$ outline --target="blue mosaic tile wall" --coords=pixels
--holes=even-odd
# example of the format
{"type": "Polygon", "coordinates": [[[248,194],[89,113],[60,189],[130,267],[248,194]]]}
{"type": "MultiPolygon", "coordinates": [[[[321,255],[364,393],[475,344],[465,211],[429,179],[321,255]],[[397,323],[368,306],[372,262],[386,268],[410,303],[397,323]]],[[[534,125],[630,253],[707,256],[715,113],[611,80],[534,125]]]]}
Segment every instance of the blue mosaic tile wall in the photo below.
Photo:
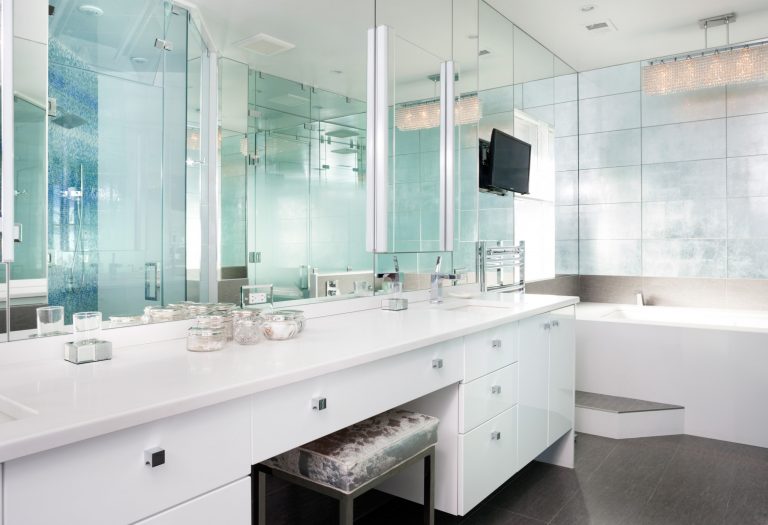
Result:
{"type": "Polygon", "coordinates": [[[56,99],[58,117],[51,120],[48,130],[48,226],[48,245],[51,256],[48,275],[48,304],[64,305],[67,324],[71,323],[71,316],[73,312],[97,310],[98,260],[98,77],[73,53],[54,39],[49,41],[49,96],[56,99]]]}

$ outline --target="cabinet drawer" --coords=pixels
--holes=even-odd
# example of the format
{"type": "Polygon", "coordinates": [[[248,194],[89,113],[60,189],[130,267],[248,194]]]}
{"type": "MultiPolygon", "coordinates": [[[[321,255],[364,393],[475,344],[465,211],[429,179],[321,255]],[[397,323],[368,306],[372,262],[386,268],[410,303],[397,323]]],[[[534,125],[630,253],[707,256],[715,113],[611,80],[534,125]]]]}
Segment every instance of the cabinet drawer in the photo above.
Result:
{"type": "Polygon", "coordinates": [[[174,506],[248,475],[250,471],[250,432],[249,399],[242,399],[168,418],[8,462],[5,466],[5,525],[22,525],[50,523],[75,523],[79,525],[133,522],[174,506]],[[160,446],[165,452],[165,463],[154,468],[145,464],[145,451],[160,446]]]}
{"type": "Polygon", "coordinates": [[[249,477],[236,482],[199,497],[137,523],[136,525],[208,525],[212,524],[221,525],[251,525],[251,486],[249,477]]]}
{"type": "Polygon", "coordinates": [[[463,369],[462,354],[463,346],[461,338],[394,356],[291,385],[253,395],[253,463],[259,462],[362,420],[460,381],[463,369]],[[320,410],[313,408],[313,399],[324,399],[326,408],[320,410]]]}
{"type": "Polygon", "coordinates": [[[459,435],[459,514],[464,515],[505,482],[517,471],[517,406],[506,411],[468,433],[459,435]]]}
{"type": "Polygon", "coordinates": [[[518,400],[518,364],[515,363],[467,383],[460,384],[459,391],[459,428],[462,433],[468,432],[476,427],[515,405],[518,400]]]}
{"type": "Polygon", "coordinates": [[[465,337],[465,369],[464,382],[468,382],[515,362],[518,360],[518,323],[515,322],[471,335],[465,337]]]}

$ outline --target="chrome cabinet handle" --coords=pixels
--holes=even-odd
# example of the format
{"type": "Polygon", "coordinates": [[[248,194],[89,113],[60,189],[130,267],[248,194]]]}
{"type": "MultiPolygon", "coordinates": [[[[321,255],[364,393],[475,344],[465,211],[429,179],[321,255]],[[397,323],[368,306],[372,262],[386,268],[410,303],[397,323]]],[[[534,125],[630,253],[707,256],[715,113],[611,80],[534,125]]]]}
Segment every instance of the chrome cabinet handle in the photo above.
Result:
{"type": "Polygon", "coordinates": [[[500,440],[501,438],[501,432],[499,431],[493,431],[491,434],[491,439],[494,440],[500,440]]]}
{"type": "Polygon", "coordinates": [[[500,394],[502,390],[502,387],[499,385],[493,385],[491,389],[491,393],[494,394],[500,394]]]}
{"type": "Polygon", "coordinates": [[[144,451],[144,459],[145,465],[149,466],[153,468],[163,465],[165,462],[165,450],[159,447],[155,447],[144,451]]]}
{"type": "Polygon", "coordinates": [[[543,329],[546,330],[550,330],[551,328],[551,323],[548,322],[543,324],[543,329]]]}
{"type": "Polygon", "coordinates": [[[443,359],[433,359],[432,362],[432,368],[437,369],[443,368],[444,364],[443,359]]]}
{"type": "Polygon", "coordinates": [[[327,399],[324,397],[317,397],[312,399],[312,409],[314,410],[321,411],[326,409],[327,407],[327,399]]]}
{"type": "Polygon", "coordinates": [[[502,347],[502,341],[499,339],[493,339],[491,343],[492,348],[497,349],[501,349],[502,347]]]}
{"type": "Polygon", "coordinates": [[[553,320],[551,324],[552,324],[552,327],[559,327],[559,321],[557,320],[553,320]]]}

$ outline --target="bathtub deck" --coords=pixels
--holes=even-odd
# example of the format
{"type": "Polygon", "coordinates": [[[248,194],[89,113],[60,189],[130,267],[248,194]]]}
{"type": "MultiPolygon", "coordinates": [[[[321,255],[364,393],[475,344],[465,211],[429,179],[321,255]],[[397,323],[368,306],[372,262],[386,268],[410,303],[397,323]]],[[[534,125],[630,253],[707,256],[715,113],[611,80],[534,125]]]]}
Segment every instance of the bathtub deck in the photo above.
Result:
{"type": "Polygon", "coordinates": [[[575,403],[576,407],[615,413],[626,413],[684,409],[681,406],[616,396],[580,391],[576,391],[575,403]]]}

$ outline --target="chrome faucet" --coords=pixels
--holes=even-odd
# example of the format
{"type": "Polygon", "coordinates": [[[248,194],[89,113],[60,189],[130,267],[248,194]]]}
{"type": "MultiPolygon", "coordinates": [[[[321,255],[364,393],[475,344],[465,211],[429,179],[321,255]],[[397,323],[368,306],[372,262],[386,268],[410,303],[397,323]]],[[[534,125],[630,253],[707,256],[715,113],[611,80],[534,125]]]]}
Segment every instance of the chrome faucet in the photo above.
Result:
{"type": "Polygon", "coordinates": [[[385,281],[397,283],[402,281],[402,275],[400,271],[399,263],[397,255],[393,255],[394,268],[394,272],[387,272],[377,273],[376,277],[385,281]]]}
{"type": "Polygon", "coordinates": [[[441,282],[443,279],[456,280],[459,278],[456,274],[445,274],[440,272],[441,268],[441,256],[437,256],[435,271],[431,274],[430,289],[430,303],[438,304],[443,302],[441,282]]]}

